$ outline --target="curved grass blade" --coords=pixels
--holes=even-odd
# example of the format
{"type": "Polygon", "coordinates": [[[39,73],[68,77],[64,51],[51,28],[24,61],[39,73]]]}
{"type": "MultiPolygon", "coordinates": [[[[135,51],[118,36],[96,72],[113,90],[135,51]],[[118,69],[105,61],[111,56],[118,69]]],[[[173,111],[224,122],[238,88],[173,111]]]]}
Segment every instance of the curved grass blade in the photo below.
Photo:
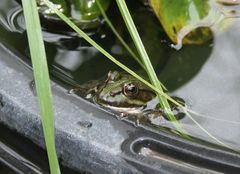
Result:
{"type": "MultiPolygon", "coordinates": [[[[160,95],[164,97],[173,103],[180,107],[186,112],[188,117],[189,117],[188,111],[189,112],[193,112],[185,106],[184,106],[180,104],[162,91],[157,88],[144,79],[133,71],[120,62],[116,59],[110,54],[106,51],[98,44],[93,40],[79,28],[63,14],[48,0],[43,0],[46,5],[52,10],[65,22],[75,31],[83,38],[87,41],[105,56],[110,60],[116,64],[121,68],[130,74],[156,92],[160,95]]],[[[194,118],[190,117],[190,119],[192,118],[196,124],[201,126],[199,127],[201,130],[209,135],[212,135],[209,137],[214,137],[214,140],[219,144],[228,148],[235,149],[231,147],[219,140],[208,132],[205,128],[200,125],[194,118]]],[[[239,152],[239,150],[235,150],[238,152],[239,152]]]]}
{"type": "MultiPolygon", "coordinates": [[[[134,23],[127,7],[125,0],[116,0],[117,3],[124,20],[130,34],[134,42],[140,56],[141,56],[142,60],[145,65],[147,72],[147,73],[152,84],[161,91],[163,92],[163,90],[161,86],[157,76],[151,63],[147,53],[134,23]]],[[[166,98],[158,94],[157,94],[160,104],[162,108],[166,113],[168,117],[179,132],[181,132],[184,137],[187,137],[187,133],[188,134],[182,127],[176,119],[172,112],[169,104],[166,98]]]]}
{"type": "Polygon", "coordinates": [[[38,13],[36,2],[35,0],[22,0],[24,14],[27,31],[28,38],[31,56],[34,75],[40,110],[41,116],[44,135],[51,173],[54,174],[60,174],[60,170],[56,153],[55,145],[54,130],[54,121],[52,103],[52,97],[51,93],[49,76],[45,50],[42,35],[38,13]]]}

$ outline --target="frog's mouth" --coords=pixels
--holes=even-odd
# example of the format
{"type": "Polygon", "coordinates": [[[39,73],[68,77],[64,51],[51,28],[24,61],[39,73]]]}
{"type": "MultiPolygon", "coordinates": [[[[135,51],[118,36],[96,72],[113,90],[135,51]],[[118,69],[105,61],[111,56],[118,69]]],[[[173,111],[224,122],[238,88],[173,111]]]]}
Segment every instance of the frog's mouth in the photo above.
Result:
{"type": "Polygon", "coordinates": [[[147,105],[148,104],[135,104],[127,103],[111,102],[107,101],[109,102],[107,102],[103,100],[99,99],[96,99],[94,96],[93,101],[93,102],[97,104],[106,108],[108,108],[112,110],[114,110],[121,113],[134,114],[139,114],[143,112],[147,105]]]}
{"type": "MultiPolygon", "coordinates": [[[[107,108],[117,111],[121,113],[132,114],[142,114],[144,110],[144,108],[147,106],[135,107],[127,108],[125,107],[121,107],[117,106],[119,107],[114,106],[110,106],[110,104],[107,108]]],[[[104,107],[106,107],[105,105],[104,107]]]]}

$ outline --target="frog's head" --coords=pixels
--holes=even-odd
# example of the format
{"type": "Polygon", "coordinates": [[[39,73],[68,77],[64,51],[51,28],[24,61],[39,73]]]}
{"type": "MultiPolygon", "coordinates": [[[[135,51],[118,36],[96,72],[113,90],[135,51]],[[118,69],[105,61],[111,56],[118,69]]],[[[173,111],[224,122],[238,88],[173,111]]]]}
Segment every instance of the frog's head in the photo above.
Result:
{"type": "Polygon", "coordinates": [[[151,89],[134,77],[124,72],[110,71],[104,84],[99,87],[98,91],[95,96],[95,102],[106,107],[123,112],[130,113],[134,113],[138,112],[146,106],[148,102],[155,98],[155,94],[151,89]]]}

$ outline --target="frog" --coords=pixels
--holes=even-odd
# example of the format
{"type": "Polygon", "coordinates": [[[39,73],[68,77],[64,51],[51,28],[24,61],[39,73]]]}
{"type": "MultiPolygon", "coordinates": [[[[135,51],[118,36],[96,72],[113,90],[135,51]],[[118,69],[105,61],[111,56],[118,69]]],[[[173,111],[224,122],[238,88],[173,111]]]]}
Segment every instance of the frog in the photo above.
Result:
{"type": "MultiPolygon", "coordinates": [[[[154,91],[142,82],[136,78],[129,74],[125,72],[113,71],[109,71],[106,78],[103,80],[93,80],[86,83],[79,88],[74,89],[72,92],[85,98],[102,107],[110,109],[120,113],[120,119],[132,117],[134,116],[136,121],[135,123],[138,124],[143,121],[149,121],[153,120],[157,118],[163,122],[167,120],[166,114],[164,112],[159,106],[159,101],[154,91]]],[[[171,105],[174,111],[179,111],[179,108],[173,105],[171,105]]],[[[176,117],[177,115],[180,113],[176,113],[176,117]]]]}

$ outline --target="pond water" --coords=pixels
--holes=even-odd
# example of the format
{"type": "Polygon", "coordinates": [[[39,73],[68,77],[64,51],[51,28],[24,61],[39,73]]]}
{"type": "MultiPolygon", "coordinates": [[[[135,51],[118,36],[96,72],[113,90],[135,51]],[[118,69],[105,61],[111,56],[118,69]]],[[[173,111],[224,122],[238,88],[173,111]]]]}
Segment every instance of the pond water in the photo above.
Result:
{"type": "MultiPolygon", "coordinates": [[[[240,77],[240,38],[240,18],[228,19],[231,20],[231,24],[224,32],[215,34],[213,40],[201,45],[185,45],[179,50],[172,48],[171,44],[154,13],[141,3],[137,2],[129,4],[134,20],[156,72],[160,80],[167,88],[171,95],[178,96],[184,99],[191,109],[198,114],[191,114],[195,120],[214,136],[232,147],[240,149],[240,77]]],[[[106,76],[109,70],[120,70],[120,68],[106,58],[98,51],[80,37],[73,33],[56,32],[54,33],[44,30],[43,32],[51,75],[63,82],[69,86],[78,86],[90,80],[95,80],[106,76]]],[[[29,62],[29,49],[27,43],[21,6],[16,0],[1,0],[0,7],[0,41],[8,46],[27,62],[29,62]]],[[[136,71],[141,69],[124,48],[105,23],[95,31],[86,31],[91,37],[124,64],[136,71]]],[[[108,12],[108,15],[119,32],[130,47],[134,49],[133,44],[117,9],[116,4],[112,3],[108,12]]],[[[180,121],[185,129],[193,136],[213,142],[215,141],[212,139],[187,117],[180,121]]],[[[44,28],[48,27],[48,21],[41,20],[44,28]]],[[[163,126],[173,128],[170,123],[163,126]]],[[[239,6],[235,7],[240,10],[239,6]]]]}

